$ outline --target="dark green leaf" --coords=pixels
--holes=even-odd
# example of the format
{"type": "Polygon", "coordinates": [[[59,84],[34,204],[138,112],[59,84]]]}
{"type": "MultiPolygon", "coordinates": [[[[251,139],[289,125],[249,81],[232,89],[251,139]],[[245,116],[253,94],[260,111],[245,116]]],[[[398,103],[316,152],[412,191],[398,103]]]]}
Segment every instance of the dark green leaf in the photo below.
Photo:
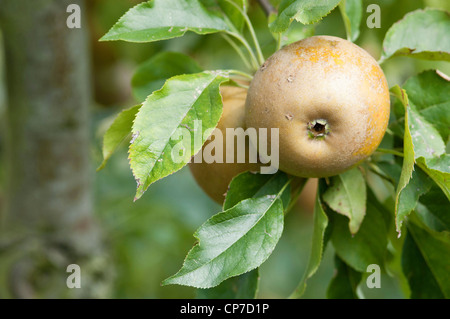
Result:
{"type": "Polygon", "coordinates": [[[189,57],[183,54],[174,52],[161,52],[139,66],[134,74],[131,82],[134,95],[138,101],[143,101],[152,93],[162,87],[166,80],[176,75],[197,73],[203,71],[196,61],[189,57]]]}
{"type": "MultiPolygon", "coordinates": [[[[268,195],[276,195],[283,187],[287,183],[288,179],[286,174],[281,171],[274,175],[268,174],[259,174],[247,172],[242,173],[236,176],[232,181],[224,203],[224,210],[230,209],[241,201],[249,198],[253,198],[268,195]]],[[[259,277],[258,269],[255,269],[250,272],[228,279],[219,285],[215,287],[199,291],[199,298],[225,298],[230,299],[255,298],[259,281],[259,277]]],[[[290,190],[288,186],[281,197],[289,196],[290,190]]],[[[290,203],[286,202],[284,208],[290,203]]]]}
{"type": "Polygon", "coordinates": [[[408,281],[411,292],[410,298],[415,299],[443,299],[444,297],[432,273],[426,263],[417,245],[412,236],[407,232],[402,252],[402,266],[403,272],[408,281]]]}
{"type": "Polygon", "coordinates": [[[400,194],[398,202],[396,218],[396,225],[401,225],[405,217],[409,215],[416,207],[420,196],[421,196],[429,191],[432,185],[432,181],[421,169],[417,169],[413,171],[411,180],[409,182],[400,194]]]}
{"type": "Polygon", "coordinates": [[[445,229],[450,231],[450,205],[449,201],[445,196],[441,189],[436,186],[433,186],[430,191],[426,193],[420,198],[420,202],[427,207],[429,213],[433,214],[442,226],[445,229]]]}
{"type": "Polygon", "coordinates": [[[332,214],[333,227],[333,231],[331,235],[331,239],[337,255],[351,267],[360,272],[365,272],[369,264],[376,264],[382,267],[386,253],[387,241],[387,235],[388,231],[383,213],[377,206],[368,201],[366,215],[358,232],[354,236],[349,232],[348,225],[348,218],[338,214],[332,214]]]}
{"type": "Polygon", "coordinates": [[[362,278],[362,273],[356,271],[350,267],[341,259],[337,256],[335,256],[335,264],[336,272],[334,276],[331,281],[327,290],[327,299],[358,299],[357,291],[357,287],[360,282],[362,278]]]}
{"type": "Polygon", "coordinates": [[[319,267],[322,260],[322,256],[327,242],[325,239],[326,232],[328,224],[328,218],[323,208],[321,198],[324,192],[326,187],[324,182],[322,179],[319,183],[318,195],[316,197],[316,201],[314,209],[314,226],[312,240],[312,244],[309,258],[307,267],[305,272],[299,284],[289,298],[300,298],[303,294],[306,288],[306,284],[307,280],[313,276],[319,267]]]}
{"type": "Polygon", "coordinates": [[[229,186],[223,206],[224,210],[231,208],[241,201],[245,199],[254,197],[257,192],[268,183],[273,176],[269,174],[258,174],[250,172],[244,172],[234,177],[229,186]]]}
{"type": "Polygon", "coordinates": [[[411,291],[411,298],[450,298],[450,262],[448,256],[450,256],[450,234],[447,232],[437,232],[430,229],[425,226],[416,218],[408,220],[408,237],[404,244],[402,260],[403,269],[409,283],[411,291]]]}
{"type": "Polygon", "coordinates": [[[371,203],[369,204],[375,208],[378,212],[380,212],[383,217],[385,224],[387,230],[391,229],[392,224],[394,219],[393,212],[390,208],[381,203],[375,195],[372,189],[368,187],[367,196],[367,201],[371,203]]]}
{"type": "Polygon", "coordinates": [[[191,286],[199,288],[208,288],[216,286],[228,278],[240,275],[258,267],[270,256],[280,237],[283,229],[283,209],[281,201],[277,196],[268,195],[263,197],[247,199],[240,202],[230,209],[215,215],[203,224],[196,232],[194,236],[200,241],[188,254],[182,267],[178,273],[165,280],[162,284],[177,284],[191,286]]]}
{"type": "Polygon", "coordinates": [[[249,272],[236,277],[230,278],[226,280],[219,285],[215,287],[207,289],[199,289],[197,292],[197,298],[200,299],[255,299],[257,294],[259,283],[259,273],[258,268],[249,272]]]}
{"type": "MultiPolygon", "coordinates": [[[[245,172],[238,175],[231,181],[225,200],[223,208],[225,210],[231,208],[244,199],[260,197],[266,195],[276,195],[283,186],[287,183],[288,179],[287,175],[280,171],[275,174],[262,174],[251,172],[245,172]]],[[[289,205],[290,195],[290,186],[288,186],[281,196],[284,209],[289,205]]]]}
{"type": "Polygon", "coordinates": [[[392,180],[394,187],[399,183],[399,179],[401,174],[401,168],[398,164],[384,161],[383,161],[375,163],[377,164],[375,165],[383,172],[386,177],[392,180]]]}

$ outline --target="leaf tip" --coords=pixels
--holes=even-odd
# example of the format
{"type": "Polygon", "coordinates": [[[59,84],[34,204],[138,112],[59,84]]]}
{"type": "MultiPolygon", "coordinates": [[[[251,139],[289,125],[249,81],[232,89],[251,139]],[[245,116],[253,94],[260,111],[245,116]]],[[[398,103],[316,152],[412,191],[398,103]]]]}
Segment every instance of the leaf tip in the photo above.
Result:
{"type": "Polygon", "coordinates": [[[115,40],[111,38],[109,30],[106,34],[101,37],[98,41],[101,42],[105,42],[115,40]]]}
{"type": "Polygon", "coordinates": [[[397,219],[396,223],[396,226],[397,238],[400,238],[401,237],[401,233],[402,221],[398,221],[397,219]]]}
{"type": "Polygon", "coordinates": [[[141,192],[139,188],[140,186],[139,181],[138,183],[138,187],[136,193],[134,197],[133,202],[135,202],[139,199],[140,199],[142,195],[142,190],[141,192]]]}
{"type": "Polygon", "coordinates": [[[140,186],[138,183],[138,188],[134,197],[133,202],[135,202],[141,198],[143,194],[143,192],[144,191],[140,190],[139,186],[140,186]]]}
{"type": "Polygon", "coordinates": [[[171,277],[168,278],[163,280],[160,284],[160,286],[166,286],[171,284],[170,281],[171,277]]]}
{"type": "Polygon", "coordinates": [[[96,169],[96,172],[98,172],[102,170],[106,165],[106,159],[104,160],[103,161],[96,169]]]}

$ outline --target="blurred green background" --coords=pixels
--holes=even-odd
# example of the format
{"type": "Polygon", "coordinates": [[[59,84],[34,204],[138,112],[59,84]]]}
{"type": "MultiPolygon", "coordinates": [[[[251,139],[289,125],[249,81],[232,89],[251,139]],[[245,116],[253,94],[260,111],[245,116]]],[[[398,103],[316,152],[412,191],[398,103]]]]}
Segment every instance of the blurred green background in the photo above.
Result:
{"type": "MultiPolygon", "coordinates": [[[[120,298],[195,298],[196,289],[180,286],[160,286],[161,281],[179,270],[187,253],[195,241],[192,234],[207,218],[220,211],[220,207],[207,197],[196,184],[186,167],[180,171],[152,185],[141,199],[133,203],[136,184],[129,168],[126,145],[122,145],[103,170],[97,173],[94,168],[102,162],[101,146],[103,134],[117,113],[121,110],[141,102],[134,100],[131,91],[130,80],[136,66],[161,51],[176,51],[190,55],[205,69],[238,69],[244,67],[236,54],[219,35],[200,36],[190,33],[181,38],[150,44],[141,44],[118,42],[98,42],[99,38],[132,6],[142,1],[122,0],[87,0],[86,7],[91,40],[90,44],[94,99],[91,110],[91,142],[92,174],[94,183],[95,216],[104,230],[108,251],[113,268],[111,297],[120,298]]],[[[259,298],[285,298],[292,292],[305,270],[310,248],[312,232],[312,215],[300,205],[286,217],[284,233],[273,254],[261,267],[259,298]]],[[[410,11],[428,6],[448,7],[449,1],[395,0],[364,1],[364,8],[371,3],[377,3],[381,8],[381,29],[367,29],[365,22],[369,14],[364,11],[361,25],[361,34],[356,43],[371,53],[377,60],[380,56],[383,37],[390,26],[410,11]]],[[[450,74],[448,64],[397,57],[384,63],[383,67],[390,87],[396,84],[402,84],[409,76],[430,68],[439,68],[445,73],[450,74]]],[[[324,298],[326,290],[334,271],[332,246],[328,245],[320,269],[309,282],[304,298],[324,298]]],[[[251,1],[249,15],[254,24],[266,57],[273,52],[274,42],[267,28],[266,17],[255,1],[251,1]]],[[[363,295],[368,298],[403,298],[399,282],[383,273],[381,289],[363,289],[363,295]]],[[[316,34],[334,35],[345,38],[345,29],[338,8],[316,25],[316,34]]],[[[0,85],[0,118],[3,114],[6,101],[4,83],[0,85]]],[[[0,162],[0,203],[2,198],[5,170],[0,162]]],[[[0,133],[0,152],[4,151],[2,144],[4,134],[3,129],[0,133]]],[[[2,280],[0,274],[0,286],[7,285],[2,280]]]]}

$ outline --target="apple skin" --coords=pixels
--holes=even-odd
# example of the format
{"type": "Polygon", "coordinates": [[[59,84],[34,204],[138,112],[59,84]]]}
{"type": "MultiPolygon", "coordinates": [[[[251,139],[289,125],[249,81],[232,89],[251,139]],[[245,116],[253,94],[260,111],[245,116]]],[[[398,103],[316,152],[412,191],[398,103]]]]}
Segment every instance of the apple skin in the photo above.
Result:
{"type": "Polygon", "coordinates": [[[390,111],[389,89],[383,72],[373,57],[360,47],[346,40],[330,36],[314,36],[291,44],[274,53],[261,67],[256,73],[252,81],[247,95],[245,120],[247,128],[279,128],[279,166],[281,170],[295,176],[304,177],[325,177],[339,174],[357,165],[374,152],[382,140],[388,124],[390,111]]]}
{"type": "Polygon", "coordinates": [[[314,208],[317,194],[318,183],[318,179],[316,178],[309,178],[301,192],[296,204],[297,208],[301,211],[311,216],[314,212],[314,208]]]}

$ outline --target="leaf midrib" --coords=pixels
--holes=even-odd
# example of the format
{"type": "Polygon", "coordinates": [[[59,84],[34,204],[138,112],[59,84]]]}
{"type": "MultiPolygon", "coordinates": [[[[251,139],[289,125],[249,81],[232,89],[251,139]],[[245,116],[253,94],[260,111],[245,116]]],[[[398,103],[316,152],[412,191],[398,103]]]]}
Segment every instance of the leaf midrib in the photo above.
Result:
{"type": "MultiPolygon", "coordinates": [[[[162,157],[162,156],[166,151],[169,143],[168,143],[176,130],[180,127],[180,123],[185,119],[187,115],[194,107],[193,107],[197,102],[199,98],[200,98],[207,88],[209,88],[211,84],[217,77],[218,76],[214,76],[204,88],[197,98],[193,100],[192,104],[186,110],[184,114],[182,114],[182,118],[181,122],[177,124],[177,126],[173,129],[168,138],[164,140],[164,144],[165,146],[159,153],[158,151],[158,156],[155,160],[153,166],[148,170],[148,174],[147,172],[145,178],[145,183],[141,183],[141,187],[145,187],[146,186],[143,186],[148,184],[148,180],[156,166],[158,162],[162,157]]],[[[187,92],[192,90],[179,90],[179,92],[187,92]]],[[[141,113],[141,110],[139,110],[138,115],[140,111],[141,113]]],[[[133,134],[135,133],[134,131],[133,134]]]]}
{"type": "MultiPolygon", "coordinates": [[[[261,220],[262,218],[266,216],[267,212],[271,209],[273,205],[278,199],[279,198],[275,198],[268,207],[269,208],[265,209],[263,213],[261,213],[261,216],[244,234],[235,241],[233,242],[225,249],[219,254],[213,258],[212,258],[208,261],[202,264],[197,267],[190,270],[182,275],[183,276],[184,276],[197,270],[208,265],[228,251],[228,250],[240,240],[246,236],[261,220]]],[[[197,247],[201,247],[201,242],[199,242],[197,247]]],[[[257,214],[255,213],[249,213],[252,214],[257,214]]]]}

